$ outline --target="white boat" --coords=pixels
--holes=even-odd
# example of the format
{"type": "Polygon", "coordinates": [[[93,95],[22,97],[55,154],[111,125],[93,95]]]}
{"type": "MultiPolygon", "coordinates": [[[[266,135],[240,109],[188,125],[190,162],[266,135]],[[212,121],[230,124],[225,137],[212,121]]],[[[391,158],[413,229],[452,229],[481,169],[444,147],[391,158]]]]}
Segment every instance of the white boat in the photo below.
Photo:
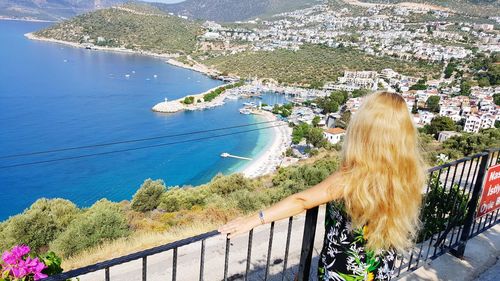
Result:
{"type": "Polygon", "coordinates": [[[228,95],[227,94],[226,99],[231,100],[237,100],[239,97],[236,95],[230,94],[232,95],[228,95]]]}
{"type": "Polygon", "coordinates": [[[243,104],[243,105],[248,106],[255,107],[256,106],[255,102],[246,102],[244,103],[243,104]]]}
{"type": "Polygon", "coordinates": [[[241,108],[239,111],[241,114],[248,115],[252,113],[251,109],[247,108],[241,108]]]}

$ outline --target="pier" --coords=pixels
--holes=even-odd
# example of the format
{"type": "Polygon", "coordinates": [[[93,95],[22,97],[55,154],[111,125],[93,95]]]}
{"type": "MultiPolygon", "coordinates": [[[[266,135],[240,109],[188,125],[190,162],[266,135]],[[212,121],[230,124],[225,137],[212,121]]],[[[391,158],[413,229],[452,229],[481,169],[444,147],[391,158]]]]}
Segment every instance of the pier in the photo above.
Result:
{"type": "Polygon", "coordinates": [[[245,157],[238,156],[229,154],[230,153],[223,153],[222,152],[221,157],[226,158],[232,158],[239,159],[243,160],[252,161],[253,159],[245,157]]]}

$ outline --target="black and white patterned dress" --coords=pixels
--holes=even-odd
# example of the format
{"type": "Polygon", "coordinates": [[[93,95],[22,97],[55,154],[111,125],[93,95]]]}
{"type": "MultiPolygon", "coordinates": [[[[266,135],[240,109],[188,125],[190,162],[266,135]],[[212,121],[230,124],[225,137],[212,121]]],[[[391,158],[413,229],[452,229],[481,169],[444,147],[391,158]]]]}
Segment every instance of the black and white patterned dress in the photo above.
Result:
{"type": "Polygon", "coordinates": [[[386,250],[377,252],[366,250],[365,247],[366,241],[363,234],[367,227],[352,230],[351,221],[345,211],[342,203],[336,202],[331,202],[326,205],[325,228],[325,234],[323,246],[319,261],[318,270],[318,280],[331,281],[389,280],[392,275],[396,252],[392,250],[386,250]]]}

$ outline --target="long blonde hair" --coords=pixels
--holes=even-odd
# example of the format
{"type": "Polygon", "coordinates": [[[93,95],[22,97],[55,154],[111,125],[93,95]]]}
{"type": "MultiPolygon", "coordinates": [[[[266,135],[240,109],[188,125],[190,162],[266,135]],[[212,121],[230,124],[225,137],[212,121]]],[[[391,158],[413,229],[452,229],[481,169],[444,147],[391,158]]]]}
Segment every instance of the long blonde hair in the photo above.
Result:
{"type": "Polygon", "coordinates": [[[424,163],[421,156],[417,131],[404,100],[400,95],[393,93],[379,92],[367,96],[360,108],[355,114],[349,123],[343,147],[340,172],[342,176],[343,188],[343,194],[342,198],[347,212],[351,218],[354,227],[366,226],[365,237],[367,241],[367,249],[387,249],[392,248],[399,251],[406,249],[411,245],[419,226],[419,214],[422,198],[422,189],[425,183],[426,176],[424,163]]]}

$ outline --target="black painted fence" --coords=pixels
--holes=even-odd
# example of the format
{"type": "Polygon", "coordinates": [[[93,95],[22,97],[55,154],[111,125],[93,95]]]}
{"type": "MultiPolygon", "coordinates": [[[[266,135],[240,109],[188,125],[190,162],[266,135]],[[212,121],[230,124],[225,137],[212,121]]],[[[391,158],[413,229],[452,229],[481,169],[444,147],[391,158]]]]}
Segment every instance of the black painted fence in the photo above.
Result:
{"type": "MultiPolygon", "coordinates": [[[[255,247],[254,230],[249,232],[246,247],[239,252],[246,250],[244,272],[230,273],[230,268],[236,264],[230,262],[231,247],[232,241],[225,239],[223,264],[220,269],[206,268],[207,259],[213,258],[206,256],[206,243],[208,239],[221,238],[216,230],[150,249],[73,270],[49,277],[43,280],[65,280],[101,270],[100,280],[110,281],[110,268],[134,261],[142,261],[140,276],[139,280],[148,281],[148,257],[161,253],[171,252],[171,264],[165,264],[171,276],[165,280],[187,279],[178,273],[178,250],[189,245],[199,244],[199,259],[189,265],[191,271],[197,270],[198,280],[213,280],[206,271],[223,269],[222,280],[315,280],[318,251],[323,238],[315,229],[323,223],[318,220],[320,207],[307,210],[300,238],[300,248],[295,254],[300,256],[299,260],[294,257],[295,265],[290,262],[290,249],[294,222],[297,218],[289,217],[282,237],[275,238],[275,222],[269,225],[269,235],[267,235],[267,248],[265,261],[252,258],[252,251],[255,247]],[[273,249],[273,242],[284,242],[283,249],[273,249]],[[282,257],[272,260],[272,255],[276,256],[277,251],[284,254],[277,254],[282,257]],[[272,266],[273,273],[269,272],[272,266]]],[[[410,251],[399,256],[395,264],[393,279],[418,268],[426,262],[448,252],[462,258],[468,240],[486,230],[499,222],[498,211],[493,212],[478,219],[474,218],[479,198],[481,195],[484,177],[489,167],[500,163],[500,147],[446,164],[429,169],[429,179],[425,194],[424,205],[430,203],[425,201],[436,197],[444,200],[432,203],[447,209],[441,213],[429,214],[422,214],[423,225],[427,219],[433,219],[441,224],[434,231],[420,236],[418,242],[410,251]]]]}

